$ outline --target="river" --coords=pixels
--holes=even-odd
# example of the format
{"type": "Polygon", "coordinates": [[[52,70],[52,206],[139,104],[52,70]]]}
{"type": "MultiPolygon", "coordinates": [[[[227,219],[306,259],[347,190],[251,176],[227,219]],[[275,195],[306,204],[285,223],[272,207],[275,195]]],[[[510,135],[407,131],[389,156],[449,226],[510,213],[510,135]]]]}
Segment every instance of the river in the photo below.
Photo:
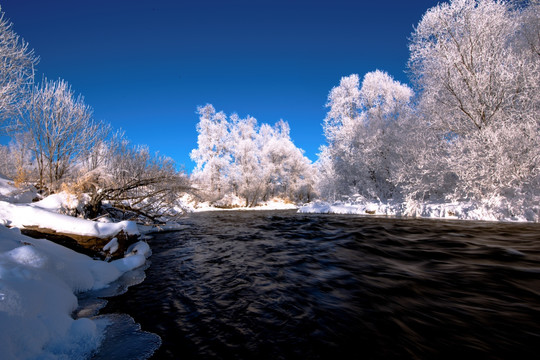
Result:
{"type": "Polygon", "coordinates": [[[540,225],[401,219],[353,216],[300,214],[290,211],[192,213],[184,219],[186,230],[157,235],[149,241],[153,252],[145,281],[130,288],[126,294],[112,298],[101,313],[128,313],[146,331],[159,335],[163,343],[151,359],[455,359],[461,356],[496,359],[540,357],[540,225]]]}

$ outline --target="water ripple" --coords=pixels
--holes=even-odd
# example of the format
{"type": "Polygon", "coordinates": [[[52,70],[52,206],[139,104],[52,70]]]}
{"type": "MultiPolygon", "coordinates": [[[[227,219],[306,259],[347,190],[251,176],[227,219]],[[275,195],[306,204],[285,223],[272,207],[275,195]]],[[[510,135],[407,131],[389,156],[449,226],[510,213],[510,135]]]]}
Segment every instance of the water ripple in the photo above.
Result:
{"type": "Polygon", "coordinates": [[[540,348],[540,226],[532,224],[505,224],[375,218],[346,216],[296,214],[292,212],[221,212],[193,215],[186,219],[187,228],[181,232],[160,235],[151,241],[153,251],[152,266],[147,271],[147,280],[124,295],[111,300],[103,312],[126,311],[146,330],[159,334],[164,344],[155,354],[155,359],[252,359],[454,359],[461,356],[496,359],[515,358],[537,358],[540,348]]]}

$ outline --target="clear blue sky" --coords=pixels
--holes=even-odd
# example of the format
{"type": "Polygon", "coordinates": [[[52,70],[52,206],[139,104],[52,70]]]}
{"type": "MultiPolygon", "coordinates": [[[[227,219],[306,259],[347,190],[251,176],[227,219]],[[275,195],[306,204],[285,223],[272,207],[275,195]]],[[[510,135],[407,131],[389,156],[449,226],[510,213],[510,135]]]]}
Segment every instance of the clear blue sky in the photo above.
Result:
{"type": "Polygon", "coordinates": [[[290,123],[292,140],[313,160],[324,141],[321,124],[326,114],[325,105],[329,91],[338,84],[341,77],[356,73],[361,76],[376,69],[385,70],[401,82],[407,82],[408,38],[426,10],[440,2],[436,0],[323,1],[267,0],[178,0],[126,1],[104,0],[0,0],[2,9],[14,24],[15,31],[25,39],[40,57],[37,76],[45,75],[50,79],[64,78],[94,109],[95,117],[125,130],[128,137],[135,143],[149,145],[151,150],[172,157],[190,172],[194,165],[189,158],[189,152],[196,147],[196,107],[208,103],[228,114],[236,112],[241,116],[252,115],[261,123],[274,123],[283,118],[290,123]]]}

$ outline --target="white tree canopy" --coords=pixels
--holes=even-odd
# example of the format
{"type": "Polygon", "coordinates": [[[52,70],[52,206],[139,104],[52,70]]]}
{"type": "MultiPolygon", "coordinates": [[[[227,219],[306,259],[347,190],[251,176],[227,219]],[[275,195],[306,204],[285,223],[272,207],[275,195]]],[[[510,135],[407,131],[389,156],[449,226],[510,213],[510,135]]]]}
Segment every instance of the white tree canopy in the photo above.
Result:
{"type": "Polygon", "coordinates": [[[358,194],[371,199],[386,200],[394,196],[395,185],[391,180],[400,161],[397,146],[400,139],[398,130],[401,120],[409,116],[410,110],[410,103],[413,93],[409,87],[396,81],[385,72],[377,70],[365,75],[360,88],[358,75],[354,74],[341,79],[340,85],[331,90],[327,105],[330,109],[323,125],[328,145],[322,148],[320,166],[324,171],[319,178],[321,192],[345,195],[358,194]]]}
{"type": "Polygon", "coordinates": [[[221,112],[217,113],[211,104],[199,109],[200,120],[197,126],[198,136],[198,148],[191,151],[191,156],[197,165],[192,175],[193,181],[202,192],[201,196],[215,204],[230,205],[224,203],[224,198],[231,195],[243,198],[245,206],[253,206],[262,200],[268,200],[273,197],[285,198],[294,201],[308,201],[313,195],[314,170],[311,163],[295,145],[290,138],[289,124],[281,120],[273,126],[266,124],[259,125],[254,117],[249,116],[242,118],[235,113],[228,117],[221,112]]]}

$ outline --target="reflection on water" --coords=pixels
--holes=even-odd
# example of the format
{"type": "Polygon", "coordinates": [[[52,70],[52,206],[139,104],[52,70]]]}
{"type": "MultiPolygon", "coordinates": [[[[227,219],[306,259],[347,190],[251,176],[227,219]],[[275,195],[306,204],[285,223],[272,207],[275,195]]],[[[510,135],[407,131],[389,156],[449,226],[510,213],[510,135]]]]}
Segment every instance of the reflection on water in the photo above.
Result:
{"type": "Polygon", "coordinates": [[[194,214],[184,220],[189,227],[181,232],[160,235],[151,241],[153,253],[145,282],[130,289],[127,294],[111,299],[104,312],[128,313],[146,330],[160,335],[163,344],[152,358],[189,359],[213,358],[258,359],[455,359],[460,356],[500,359],[513,358],[538,358],[540,349],[540,226],[536,224],[501,224],[470,222],[451,222],[302,214],[282,212],[226,212],[194,214]]]}

